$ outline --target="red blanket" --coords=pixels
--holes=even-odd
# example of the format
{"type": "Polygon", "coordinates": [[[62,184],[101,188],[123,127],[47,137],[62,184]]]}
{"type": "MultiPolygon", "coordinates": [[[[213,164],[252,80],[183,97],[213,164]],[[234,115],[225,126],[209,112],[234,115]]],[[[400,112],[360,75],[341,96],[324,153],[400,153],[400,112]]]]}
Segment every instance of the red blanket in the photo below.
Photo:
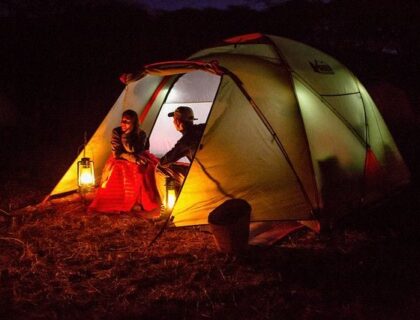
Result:
{"type": "Polygon", "coordinates": [[[160,206],[159,195],[156,187],[154,170],[158,160],[153,154],[146,152],[143,154],[148,160],[146,165],[138,165],[125,160],[115,159],[111,156],[106,163],[103,172],[101,186],[97,189],[94,200],[89,207],[89,211],[106,212],[114,213],[117,212],[129,212],[137,204],[142,206],[145,211],[150,211],[160,206]]]}

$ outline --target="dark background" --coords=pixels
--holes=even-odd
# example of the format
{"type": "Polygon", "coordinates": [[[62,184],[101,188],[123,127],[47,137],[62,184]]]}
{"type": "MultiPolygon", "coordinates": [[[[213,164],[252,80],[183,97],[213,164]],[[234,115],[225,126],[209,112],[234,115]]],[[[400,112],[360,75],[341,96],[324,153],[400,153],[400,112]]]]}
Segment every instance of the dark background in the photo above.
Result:
{"type": "Polygon", "coordinates": [[[309,44],[330,54],[348,66],[382,104],[388,107],[383,114],[413,174],[413,181],[418,181],[418,122],[419,102],[418,63],[420,19],[419,3],[413,0],[400,1],[380,0],[334,0],[327,3],[320,1],[297,0],[271,6],[265,11],[255,11],[243,6],[229,7],[225,10],[211,9],[184,9],[176,11],[149,11],[132,2],[114,1],[28,1],[5,1],[0,6],[0,38],[2,46],[0,53],[0,108],[1,168],[0,207],[11,209],[26,204],[15,199],[18,194],[24,192],[33,194],[33,199],[47,194],[73,161],[83,140],[84,131],[91,136],[124,87],[118,80],[121,73],[139,71],[144,64],[166,60],[183,59],[200,49],[217,44],[224,38],[246,33],[259,32],[291,38],[309,44]]]}

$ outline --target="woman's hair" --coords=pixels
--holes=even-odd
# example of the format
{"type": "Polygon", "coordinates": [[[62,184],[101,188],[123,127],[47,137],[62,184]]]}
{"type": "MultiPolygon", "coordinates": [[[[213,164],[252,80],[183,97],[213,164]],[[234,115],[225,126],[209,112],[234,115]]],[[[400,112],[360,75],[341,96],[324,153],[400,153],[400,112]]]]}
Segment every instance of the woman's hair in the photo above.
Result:
{"type": "Polygon", "coordinates": [[[126,117],[130,119],[131,120],[133,125],[133,129],[132,132],[138,132],[139,126],[139,121],[137,113],[134,110],[128,109],[122,113],[122,117],[126,117]]]}
{"type": "Polygon", "coordinates": [[[130,146],[131,147],[135,146],[139,136],[138,135],[140,130],[139,129],[139,121],[138,116],[136,112],[130,109],[128,109],[123,112],[122,117],[125,117],[132,121],[133,127],[133,128],[130,133],[128,133],[127,137],[127,141],[130,146]]]}

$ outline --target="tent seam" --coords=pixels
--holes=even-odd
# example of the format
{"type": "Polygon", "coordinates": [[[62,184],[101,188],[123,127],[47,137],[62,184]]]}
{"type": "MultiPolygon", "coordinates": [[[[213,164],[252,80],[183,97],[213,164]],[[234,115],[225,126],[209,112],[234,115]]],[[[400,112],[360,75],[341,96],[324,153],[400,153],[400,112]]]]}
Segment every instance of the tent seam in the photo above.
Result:
{"type": "Polygon", "coordinates": [[[248,100],[258,116],[269,131],[280,150],[283,154],[296,179],[304,197],[311,209],[311,213],[313,214],[314,209],[311,202],[309,197],[299,176],[290,159],[285,149],[278,136],[260,109],[242,85],[242,83],[238,77],[234,73],[227,69],[225,69],[226,74],[230,76],[230,77],[236,84],[244,96],[248,100]]]}
{"type": "Polygon", "coordinates": [[[292,86],[293,90],[293,94],[296,99],[301,119],[305,132],[305,140],[310,159],[310,165],[312,173],[312,182],[315,187],[316,191],[315,197],[317,208],[318,210],[321,205],[321,191],[320,191],[316,180],[316,176],[314,166],[312,159],[312,155],[309,142],[306,135],[307,131],[300,110],[300,105],[296,95],[296,90],[292,75],[293,70],[292,69],[287,61],[287,60],[281,51],[270,37],[266,35],[264,36],[268,41],[275,52],[278,56],[278,57],[286,67],[288,72],[290,82],[292,86]]]}

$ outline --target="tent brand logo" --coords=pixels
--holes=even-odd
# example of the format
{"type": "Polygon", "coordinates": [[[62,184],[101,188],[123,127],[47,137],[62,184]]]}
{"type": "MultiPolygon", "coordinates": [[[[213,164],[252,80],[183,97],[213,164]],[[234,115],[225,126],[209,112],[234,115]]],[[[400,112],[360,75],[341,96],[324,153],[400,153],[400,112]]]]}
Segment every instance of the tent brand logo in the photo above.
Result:
{"type": "Polygon", "coordinates": [[[315,59],[313,62],[309,61],[309,63],[313,70],[318,73],[325,74],[334,74],[334,72],[331,66],[326,63],[322,61],[319,61],[315,59]]]}

